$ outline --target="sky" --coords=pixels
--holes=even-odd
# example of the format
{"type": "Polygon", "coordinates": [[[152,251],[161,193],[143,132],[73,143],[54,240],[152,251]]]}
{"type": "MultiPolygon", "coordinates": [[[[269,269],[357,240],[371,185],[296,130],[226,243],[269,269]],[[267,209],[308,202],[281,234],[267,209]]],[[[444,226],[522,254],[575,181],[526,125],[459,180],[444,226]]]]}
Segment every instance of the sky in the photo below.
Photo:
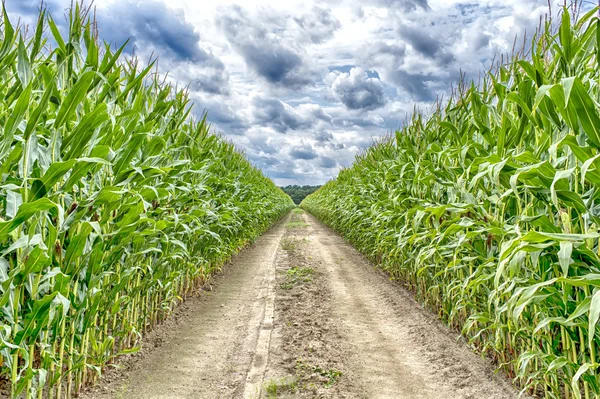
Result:
{"type": "MultiPolygon", "coordinates": [[[[351,165],[356,155],[380,138],[401,127],[415,109],[427,112],[438,97],[446,98],[462,74],[475,80],[490,67],[493,59],[512,51],[516,36],[521,44],[524,36],[532,34],[549,7],[547,0],[339,0],[247,0],[95,0],[100,38],[117,46],[131,38],[126,55],[136,55],[145,60],[158,56],[159,69],[170,81],[189,88],[197,117],[206,111],[213,129],[231,142],[278,184],[321,184],[337,176],[341,168],[351,165]]],[[[10,17],[30,24],[36,17],[39,0],[5,0],[10,17]]],[[[71,0],[46,0],[45,4],[58,22],[64,23],[64,14],[71,0]]]]}

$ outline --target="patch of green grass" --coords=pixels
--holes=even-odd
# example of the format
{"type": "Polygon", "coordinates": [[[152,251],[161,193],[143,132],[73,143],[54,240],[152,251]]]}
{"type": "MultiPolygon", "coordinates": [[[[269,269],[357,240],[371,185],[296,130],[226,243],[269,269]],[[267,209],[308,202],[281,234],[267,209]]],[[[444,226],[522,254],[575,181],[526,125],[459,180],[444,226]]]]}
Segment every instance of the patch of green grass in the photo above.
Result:
{"type": "Polygon", "coordinates": [[[312,281],[312,275],[315,271],[309,267],[294,267],[286,270],[286,281],[279,286],[283,289],[290,290],[296,285],[301,284],[308,283],[312,281]]]}
{"type": "Polygon", "coordinates": [[[292,211],[293,214],[303,214],[304,212],[304,210],[300,208],[294,208],[292,211]]]}
{"type": "Polygon", "coordinates": [[[297,248],[298,240],[297,240],[293,238],[284,237],[281,241],[280,246],[281,244],[282,249],[288,251],[293,250],[297,248]]]}
{"type": "Polygon", "coordinates": [[[293,377],[287,377],[279,379],[271,379],[264,383],[264,387],[267,398],[272,399],[277,398],[279,393],[291,393],[296,392],[298,388],[298,384],[297,380],[293,377]]]}
{"type": "Polygon", "coordinates": [[[296,229],[310,226],[309,224],[302,221],[293,221],[286,224],[286,228],[291,229],[296,229]]]}
{"type": "Polygon", "coordinates": [[[339,379],[343,374],[341,371],[333,369],[325,369],[317,365],[312,365],[304,363],[302,360],[296,360],[296,369],[310,374],[316,374],[326,379],[326,381],[322,384],[326,388],[331,388],[339,379]]]}

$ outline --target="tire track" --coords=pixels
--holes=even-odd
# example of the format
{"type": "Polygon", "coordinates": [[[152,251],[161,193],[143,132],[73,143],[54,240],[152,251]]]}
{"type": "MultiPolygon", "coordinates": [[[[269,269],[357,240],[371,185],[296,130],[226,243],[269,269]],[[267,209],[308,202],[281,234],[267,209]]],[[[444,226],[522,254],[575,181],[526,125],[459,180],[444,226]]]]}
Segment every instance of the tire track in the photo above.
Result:
{"type": "Polygon", "coordinates": [[[258,322],[253,322],[248,325],[251,330],[256,329],[256,325],[260,326],[256,335],[256,331],[248,331],[248,337],[258,335],[256,340],[253,339],[247,340],[246,345],[254,348],[252,362],[247,374],[242,397],[247,398],[260,398],[265,374],[268,363],[275,309],[275,301],[276,267],[278,251],[282,235],[279,235],[272,245],[276,246],[271,252],[267,261],[268,267],[255,304],[254,315],[259,318],[258,322]]]}

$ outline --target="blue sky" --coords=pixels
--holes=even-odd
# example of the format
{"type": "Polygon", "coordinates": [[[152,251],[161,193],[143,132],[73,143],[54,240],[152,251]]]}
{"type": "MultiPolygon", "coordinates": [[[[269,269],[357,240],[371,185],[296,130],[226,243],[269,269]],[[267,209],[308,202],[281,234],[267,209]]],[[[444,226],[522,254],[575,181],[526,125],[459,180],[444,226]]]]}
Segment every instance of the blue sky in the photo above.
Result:
{"type": "MultiPolygon", "coordinates": [[[[214,129],[230,140],[278,184],[320,184],[336,176],[341,168],[351,164],[356,154],[371,144],[373,140],[394,130],[417,108],[426,111],[438,96],[446,96],[461,72],[474,79],[489,67],[493,58],[511,51],[515,38],[532,34],[549,7],[547,0],[362,0],[295,1],[267,0],[238,1],[232,0],[95,0],[100,38],[116,45],[132,38],[128,51],[148,60],[152,54],[159,57],[159,68],[172,81],[189,87],[198,115],[206,110],[214,129]]],[[[11,18],[20,18],[27,23],[33,21],[39,0],[5,0],[11,18]]],[[[64,21],[63,15],[71,0],[45,0],[57,21],[64,21]]]]}

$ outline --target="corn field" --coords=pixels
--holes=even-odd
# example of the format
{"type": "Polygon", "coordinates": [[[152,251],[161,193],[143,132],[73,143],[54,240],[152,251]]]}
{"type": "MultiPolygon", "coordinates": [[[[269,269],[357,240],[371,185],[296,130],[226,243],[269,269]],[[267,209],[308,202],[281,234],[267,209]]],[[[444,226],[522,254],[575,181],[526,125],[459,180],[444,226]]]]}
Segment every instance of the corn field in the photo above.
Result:
{"type": "Polygon", "coordinates": [[[259,235],[293,205],[291,199],[247,161],[232,145],[211,134],[206,120],[194,121],[187,93],[163,82],[154,71],[154,63],[143,67],[134,59],[123,63],[124,45],[115,51],[98,41],[87,10],[77,5],[69,12],[69,32],[65,37],[50,16],[41,10],[37,25],[28,35],[23,27],[15,27],[3,10],[0,47],[0,162],[0,395],[31,398],[68,398],[98,379],[103,369],[118,356],[136,351],[143,334],[167,317],[178,303],[199,289],[206,279],[238,250],[259,235]]]}
{"type": "Polygon", "coordinates": [[[447,103],[439,103],[428,117],[416,112],[409,124],[389,138],[378,143],[356,158],[355,164],[302,202],[302,206],[346,237],[351,243],[415,293],[418,299],[436,311],[443,320],[463,333],[474,347],[494,360],[524,391],[548,398],[600,398],[600,327],[600,79],[600,22],[597,8],[574,21],[565,8],[559,21],[544,23],[531,44],[488,74],[478,85],[461,84],[447,103]]]}

